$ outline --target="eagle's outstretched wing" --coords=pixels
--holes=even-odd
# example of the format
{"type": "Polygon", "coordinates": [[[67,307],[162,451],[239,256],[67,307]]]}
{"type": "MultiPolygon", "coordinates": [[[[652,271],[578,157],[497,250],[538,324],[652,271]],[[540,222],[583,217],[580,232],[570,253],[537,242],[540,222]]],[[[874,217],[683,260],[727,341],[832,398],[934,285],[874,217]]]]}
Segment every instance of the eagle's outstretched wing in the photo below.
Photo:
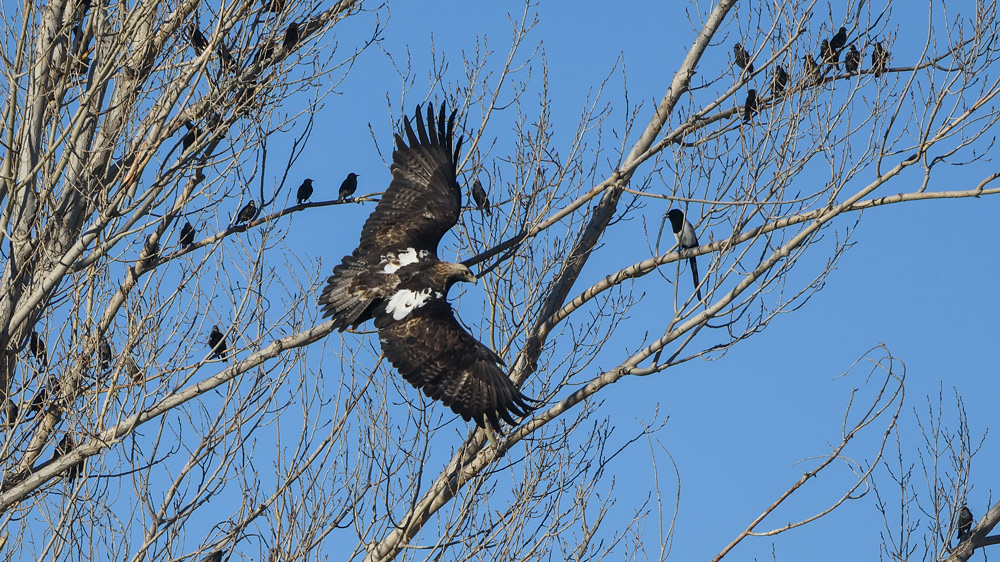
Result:
{"type": "Polygon", "coordinates": [[[403,251],[411,247],[418,251],[425,250],[435,257],[439,241],[458,221],[462,200],[461,190],[456,180],[458,155],[462,141],[454,142],[455,110],[446,121],[444,103],[435,119],[433,107],[428,106],[426,127],[419,108],[415,111],[416,131],[411,125],[409,118],[404,118],[404,137],[395,134],[396,147],[391,167],[392,179],[390,185],[363,227],[359,246],[355,253],[366,255],[383,253],[387,250],[403,251]]]}
{"type": "Polygon", "coordinates": [[[516,417],[523,417],[535,408],[531,400],[519,391],[501,368],[503,362],[494,352],[471,336],[457,321],[450,306],[444,298],[438,298],[424,306],[416,308],[401,320],[396,320],[383,310],[376,313],[376,323],[384,355],[408,382],[420,389],[429,397],[442,402],[465,420],[472,420],[484,428],[484,414],[494,429],[499,429],[500,418],[512,425],[517,425],[516,417]]]}
{"type": "Polygon", "coordinates": [[[418,261],[437,261],[437,246],[444,234],[457,223],[461,207],[461,191],[457,181],[457,159],[462,140],[454,141],[456,112],[445,118],[445,107],[443,103],[436,118],[432,106],[428,106],[426,125],[418,105],[415,114],[416,130],[408,118],[404,118],[403,137],[397,134],[391,169],[393,180],[363,227],[359,246],[334,269],[319,299],[324,316],[332,316],[336,326],[340,331],[370,319],[373,304],[393,291],[397,280],[389,274],[404,265],[418,261]]]}

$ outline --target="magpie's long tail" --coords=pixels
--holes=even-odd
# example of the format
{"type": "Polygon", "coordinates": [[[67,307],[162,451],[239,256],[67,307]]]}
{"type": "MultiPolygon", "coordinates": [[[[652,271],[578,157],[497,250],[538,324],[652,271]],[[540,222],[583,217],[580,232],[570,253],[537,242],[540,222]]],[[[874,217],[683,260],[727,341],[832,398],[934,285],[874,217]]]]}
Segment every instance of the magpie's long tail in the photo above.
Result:
{"type": "Polygon", "coordinates": [[[689,261],[693,277],[694,285],[696,289],[699,302],[703,300],[700,289],[700,284],[698,271],[695,257],[690,257],[689,261]]]}

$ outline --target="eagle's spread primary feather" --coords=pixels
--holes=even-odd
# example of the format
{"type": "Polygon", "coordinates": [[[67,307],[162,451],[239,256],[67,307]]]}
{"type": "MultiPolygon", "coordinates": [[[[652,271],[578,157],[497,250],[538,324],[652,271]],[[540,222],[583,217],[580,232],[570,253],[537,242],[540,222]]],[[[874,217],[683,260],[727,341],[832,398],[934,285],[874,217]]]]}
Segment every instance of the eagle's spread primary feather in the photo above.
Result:
{"type": "Polygon", "coordinates": [[[444,104],[436,117],[428,106],[426,125],[418,106],[415,116],[416,128],[404,117],[403,135],[395,135],[391,183],[362,229],[360,245],[335,268],[319,298],[324,316],[329,316],[340,331],[374,318],[384,354],[406,380],[430,397],[443,402],[463,418],[484,426],[484,416],[498,430],[500,419],[516,425],[515,416],[522,417],[533,409],[532,401],[519,392],[501,368],[501,358],[467,332],[457,321],[447,300],[448,289],[456,282],[477,280],[466,266],[439,261],[436,250],[443,235],[457,223],[463,199],[457,180],[457,163],[462,141],[454,142],[456,111],[446,119],[444,104]]]}

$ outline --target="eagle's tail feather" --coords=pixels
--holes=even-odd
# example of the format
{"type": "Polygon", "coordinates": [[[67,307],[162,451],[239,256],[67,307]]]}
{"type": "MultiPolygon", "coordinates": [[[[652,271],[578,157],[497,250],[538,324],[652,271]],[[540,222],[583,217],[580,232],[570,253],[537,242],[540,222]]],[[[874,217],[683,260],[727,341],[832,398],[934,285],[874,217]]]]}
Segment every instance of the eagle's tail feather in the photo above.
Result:
{"type": "Polygon", "coordinates": [[[356,326],[371,317],[370,305],[372,300],[361,298],[349,291],[355,277],[363,274],[367,271],[360,262],[352,256],[345,256],[341,264],[335,267],[333,274],[327,279],[327,283],[320,296],[319,301],[324,317],[332,317],[335,327],[342,331],[352,326],[356,326]]]}

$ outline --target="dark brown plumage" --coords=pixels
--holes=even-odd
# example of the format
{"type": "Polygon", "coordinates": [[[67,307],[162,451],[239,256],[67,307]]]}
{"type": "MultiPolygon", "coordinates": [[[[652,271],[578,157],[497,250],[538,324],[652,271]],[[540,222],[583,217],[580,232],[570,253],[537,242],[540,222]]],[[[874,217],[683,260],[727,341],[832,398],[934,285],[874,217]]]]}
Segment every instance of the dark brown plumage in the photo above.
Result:
{"type": "Polygon", "coordinates": [[[243,206],[238,213],[234,224],[237,224],[253,220],[257,213],[257,207],[255,202],[252,198],[248,203],[243,206]]]}
{"type": "Polygon", "coordinates": [[[224,359],[227,349],[226,341],[224,335],[219,328],[218,325],[214,325],[209,337],[209,345],[212,350],[212,357],[216,359],[224,359]]]}
{"type": "Polygon", "coordinates": [[[492,214],[489,201],[486,192],[478,178],[474,180],[472,188],[472,196],[477,208],[483,211],[488,215],[492,214]]]}
{"type": "Polygon", "coordinates": [[[734,45],[734,57],[735,63],[741,70],[745,70],[748,75],[754,72],[754,68],[750,60],[750,55],[739,42],[734,45]]]}
{"type": "Polygon", "coordinates": [[[204,558],[203,558],[201,562],[222,562],[223,555],[223,551],[217,550],[212,552],[204,558]]]}
{"type": "Polygon", "coordinates": [[[775,96],[781,96],[785,89],[788,79],[787,72],[783,66],[778,66],[772,80],[772,94],[775,96]]]}
{"type": "Polygon", "coordinates": [[[749,89],[747,95],[743,109],[743,123],[750,123],[752,119],[753,114],[757,111],[758,103],[755,89],[749,89]]]}
{"type": "Polygon", "coordinates": [[[357,189],[358,185],[357,182],[357,178],[359,175],[352,172],[348,174],[346,178],[340,186],[338,194],[339,200],[343,200],[353,195],[357,189]]]}
{"type": "Polygon", "coordinates": [[[467,421],[472,420],[482,427],[498,429],[501,419],[512,425],[533,409],[532,401],[518,391],[505,373],[499,356],[468,333],[458,322],[447,299],[448,290],[456,281],[476,282],[476,277],[462,264],[440,262],[436,254],[440,238],[458,222],[463,197],[455,175],[462,140],[454,141],[456,112],[446,119],[443,104],[437,116],[428,107],[426,124],[418,106],[413,127],[409,118],[404,119],[404,135],[396,135],[391,184],[363,227],[359,246],[335,268],[319,299],[324,316],[332,317],[333,325],[341,331],[374,318],[384,354],[405,379],[433,399],[439,400],[467,421]]]}
{"type": "Polygon", "coordinates": [[[189,222],[185,222],[185,223],[181,230],[179,240],[182,247],[187,248],[193,244],[197,231],[189,222]]]}

